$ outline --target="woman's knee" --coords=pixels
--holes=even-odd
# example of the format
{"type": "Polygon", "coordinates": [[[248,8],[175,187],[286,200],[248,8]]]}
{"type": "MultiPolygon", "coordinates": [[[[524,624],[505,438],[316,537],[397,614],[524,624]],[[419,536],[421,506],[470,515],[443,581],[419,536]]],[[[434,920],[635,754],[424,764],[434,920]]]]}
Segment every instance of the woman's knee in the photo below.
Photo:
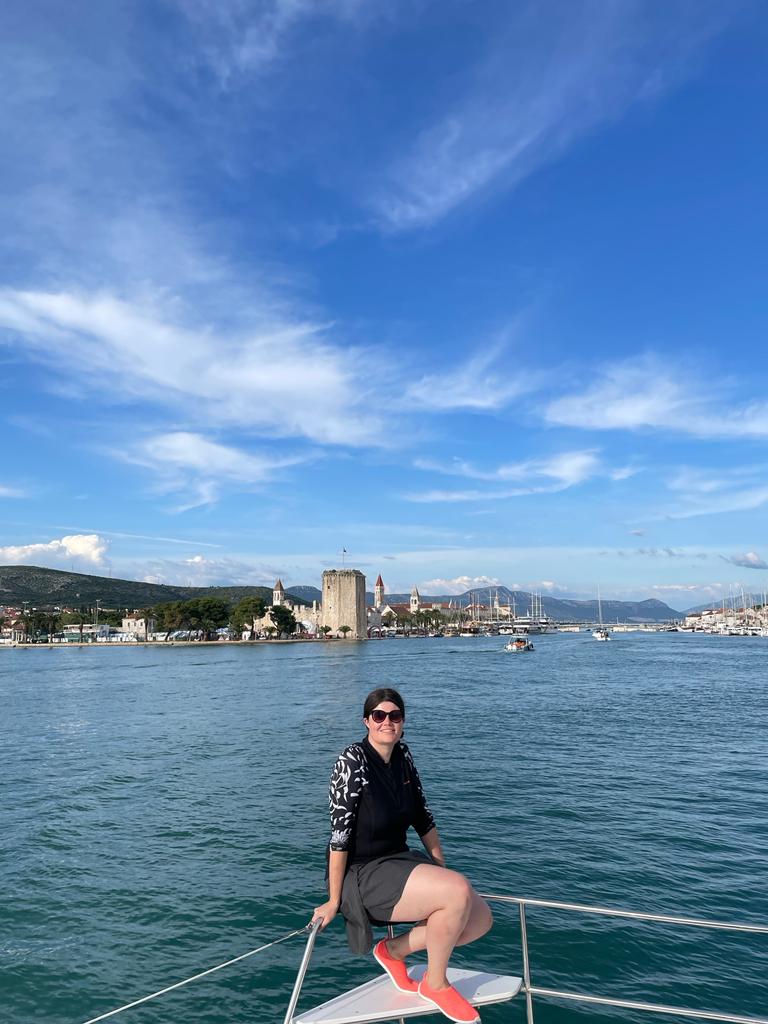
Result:
{"type": "Polygon", "coordinates": [[[478,909],[478,926],[480,930],[480,935],[484,935],[491,930],[494,922],[493,914],[487,902],[478,896],[477,898],[479,906],[478,909]]]}
{"type": "Polygon", "coordinates": [[[446,879],[446,893],[452,905],[459,909],[470,911],[472,907],[475,894],[473,889],[466,877],[457,872],[450,871],[446,873],[451,877],[446,879]]]}

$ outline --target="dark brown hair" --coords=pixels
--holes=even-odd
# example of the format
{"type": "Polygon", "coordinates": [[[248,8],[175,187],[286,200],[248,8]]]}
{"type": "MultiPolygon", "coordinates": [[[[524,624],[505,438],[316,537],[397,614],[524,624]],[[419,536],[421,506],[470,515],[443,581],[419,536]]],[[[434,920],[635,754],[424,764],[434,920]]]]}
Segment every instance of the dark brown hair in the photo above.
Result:
{"type": "Polygon", "coordinates": [[[405,718],[405,706],[404,701],[400,694],[394,689],[386,687],[374,689],[366,698],[364,704],[363,717],[368,718],[371,712],[381,703],[387,701],[394,703],[402,712],[405,718]]]}

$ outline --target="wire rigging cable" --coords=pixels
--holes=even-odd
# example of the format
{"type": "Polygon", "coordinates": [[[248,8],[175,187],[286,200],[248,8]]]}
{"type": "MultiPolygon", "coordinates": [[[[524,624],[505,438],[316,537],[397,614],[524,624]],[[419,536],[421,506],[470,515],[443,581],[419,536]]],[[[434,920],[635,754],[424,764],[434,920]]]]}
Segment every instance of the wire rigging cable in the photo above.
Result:
{"type": "Polygon", "coordinates": [[[126,1010],[146,1002],[168,992],[181,987],[245,959],[307,931],[311,926],[308,924],[264,945],[197,974],[191,977],[166,987],[160,990],[88,1020],[83,1024],[95,1024],[126,1010]]]}

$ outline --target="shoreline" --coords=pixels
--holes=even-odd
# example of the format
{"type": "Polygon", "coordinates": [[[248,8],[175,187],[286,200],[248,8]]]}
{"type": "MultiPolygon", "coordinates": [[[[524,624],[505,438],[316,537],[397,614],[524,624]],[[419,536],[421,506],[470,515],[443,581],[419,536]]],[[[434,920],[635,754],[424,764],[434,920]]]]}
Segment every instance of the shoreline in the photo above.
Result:
{"type": "MultiPolygon", "coordinates": [[[[254,646],[258,645],[297,644],[338,642],[337,638],[287,638],[283,639],[225,640],[204,641],[200,640],[146,641],[106,642],[60,642],[28,643],[20,642],[0,645],[0,649],[32,649],[43,648],[54,649],[97,648],[132,649],[136,647],[153,647],[161,648],[181,646],[192,647],[254,646]]],[[[360,642],[352,640],[342,642],[360,642]]]]}

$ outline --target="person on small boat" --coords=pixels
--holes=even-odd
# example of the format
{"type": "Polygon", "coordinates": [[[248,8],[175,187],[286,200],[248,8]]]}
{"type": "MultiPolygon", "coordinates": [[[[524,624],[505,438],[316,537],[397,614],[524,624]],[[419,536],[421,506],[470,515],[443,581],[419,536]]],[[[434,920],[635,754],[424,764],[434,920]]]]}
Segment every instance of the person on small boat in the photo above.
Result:
{"type": "Polygon", "coordinates": [[[480,1020],[476,1009],[448,982],[446,971],[453,947],[471,942],[486,934],[493,924],[491,910],[463,875],[447,868],[434,819],[426,801],[411,752],[402,740],[405,717],[405,701],[394,688],[378,688],[367,696],[362,713],[367,734],[362,741],[348,746],[339,757],[331,775],[329,798],[332,830],[328,853],[328,900],[314,910],[312,921],[322,920],[325,929],[340,910],[346,920],[347,936],[352,953],[367,953],[374,942],[370,922],[389,923],[419,922],[408,931],[377,943],[372,953],[400,991],[417,993],[437,1006],[451,1020],[465,1024],[480,1020]],[[418,985],[407,975],[406,956],[427,949],[428,970],[418,985]],[[409,850],[405,836],[410,825],[416,829],[427,854],[409,850]]]}

